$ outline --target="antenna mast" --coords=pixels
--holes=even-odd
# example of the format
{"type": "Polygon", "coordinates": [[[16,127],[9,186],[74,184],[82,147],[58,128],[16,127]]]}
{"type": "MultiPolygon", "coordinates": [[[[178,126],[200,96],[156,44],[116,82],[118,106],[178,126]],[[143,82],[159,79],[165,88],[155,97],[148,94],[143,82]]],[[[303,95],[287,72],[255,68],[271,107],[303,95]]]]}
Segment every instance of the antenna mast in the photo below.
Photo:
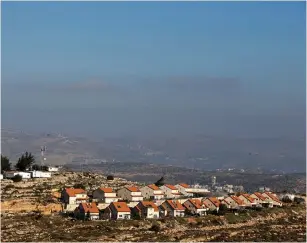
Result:
{"type": "Polygon", "coordinates": [[[45,151],[46,153],[46,146],[41,146],[41,169],[44,164],[45,159],[46,160],[44,153],[45,151]]]}

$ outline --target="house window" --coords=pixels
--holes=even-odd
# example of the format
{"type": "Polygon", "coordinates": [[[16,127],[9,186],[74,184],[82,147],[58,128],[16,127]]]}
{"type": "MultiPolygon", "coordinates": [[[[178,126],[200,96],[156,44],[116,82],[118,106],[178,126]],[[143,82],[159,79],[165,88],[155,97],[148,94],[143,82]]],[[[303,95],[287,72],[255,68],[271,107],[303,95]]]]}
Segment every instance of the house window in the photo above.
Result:
{"type": "Polygon", "coordinates": [[[123,217],[121,216],[123,215],[118,215],[119,218],[123,217]]]}

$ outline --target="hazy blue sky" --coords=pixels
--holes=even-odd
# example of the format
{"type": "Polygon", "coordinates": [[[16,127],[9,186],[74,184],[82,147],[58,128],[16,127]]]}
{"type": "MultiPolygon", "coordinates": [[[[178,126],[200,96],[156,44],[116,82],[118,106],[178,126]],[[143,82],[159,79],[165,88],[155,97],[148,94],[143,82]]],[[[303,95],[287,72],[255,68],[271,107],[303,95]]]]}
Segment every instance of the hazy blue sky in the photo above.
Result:
{"type": "Polygon", "coordinates": [[[297,2],[149,2],[2,2],[2,126],[41,131],[57,131],[95,136],[137,134],[170,134],[206,133],[223,135],[252,136],[297,136],[305,134],[305,28],[305,2],[297,2]]]}

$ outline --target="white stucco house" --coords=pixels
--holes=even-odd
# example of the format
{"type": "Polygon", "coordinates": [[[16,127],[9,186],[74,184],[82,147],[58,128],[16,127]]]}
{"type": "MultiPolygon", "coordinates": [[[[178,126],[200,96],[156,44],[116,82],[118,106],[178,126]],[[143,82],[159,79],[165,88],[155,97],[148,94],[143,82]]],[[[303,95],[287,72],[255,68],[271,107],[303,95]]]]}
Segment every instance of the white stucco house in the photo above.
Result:
{"type": "Polygon", "coordinates": [[[164,194],[162,190],[160,188],[153,184],[152,184],[141,188],[140,190],[145,200],[146,199],[160,200],[164,198],[164,194]]]}
{"type": "Polygon", "coordinates": [[[252,207],[257,206],[258,203],[257,202],[255,198],[253,198],[248,194],[241,194],[239,197],[244,203],[246,206],[252,207]]]}
{"type": "Polygon", "coordinates": [[[117,202],[119,199],[116,194],[116,192],[114,192],[112,188],[101,188],[103,187],[96,189],[93,193],[93,200],[99,203],[108,203],[117,202]]]}
{"type": "Polygon", "coordinates": [[[276,195],[270,192],[266,192],[262,193],[262,195],[263,196],[269,200],[273,205],[273,206],[277,206],[281,207],[282,206],[282,202],[278,199],[276,195]]]}
{"type": "Polygon", "coordinates": [[[171,199],[178,198],[182,195],[177,188],[173,185],[166,184],[160,187],[160,188],[163,192],[166,198],[171,199]]]}
{"type": "Polygon", "coordinates": [[[226,197],[223,201],[224,203],[225,201],[228,208],[234,209],[238,209],[246,206],[246,205],[243,200],[242,201],[239,197],[235,196],[230,196],[226,197]]]}
{"type": "Polygon", "coordinates": [[[125,187],[117,191],[118,196],[124,200],[135,202],[138,201],[143,201],[143,197],[141,191],[136,187],[125,187]]]}
{"type": "Polygon", "coordinates": [[[197,214],[201,216],[207,215],[206,214],[208,210],[209,212],[209,209],[205,204],[200,201],[202,200],[196,199],[189,199],[183,203],[183,206],[189,211],[193,214],[197,214]]]}
{"type": "Polygon", "coordinates": [[[75,209],[74,213],[76,218],[83,219],[96,220],[100,219],[100,213],[98,208],[96,204],[97,203],[80,203],[78,207],[75,209]]]}
{"type": "Polygon", "coordinates": [[[211,211],[218,211],[219,209],[219,207],[221,203],[218,198],[214,197],[208,197],[210,198],[206,198],[203,202],[209,209],[211,211]]]}
{"type": "Polygon", "coordinates": [[[185,215],[185,209],[179,201],[173,200],[166,200],[161,206],[164,208],[167,213],[166,212],[166,216],[175,217],[184,217],[185,215]]]}
{"type": "Polygon", "coordinates": [[[193,196],[193,189],[188,185],[184,183],[179,183],[181,184],[177,184],[175,187],[178,189],[179,193],[183,194],[185,196],[193,196]]]}
{"type": "Polygon", "coordinates": [[[115,220],[120,219],[130,219],[131,217],[131,211],[127,204],[124,202],[112,202],[104,211],[103,217],[106,219],[111,219],[115,220]]]}
{"type": "Polygon", "coordinates": [[[259,192],[255,192],[249,196],[253,198],[254,198],[257,204],[258,204],[265,207],[273,207],[273,203],[269,199],[265,197],[259,192]]]}
{"type": "Polygon", "coordinates": [[[84,189],[78,188],[65,188],[61,193],[61,197],[62,201],[65,205],[64,209],[67,211],[74,211],[77,206],[81,203],[85,203],[88,201],[88,197],[87,194],[84,189]]]}
{"type": "Polygon", "coordinates": [[[157,206],[154,202],[150,201],[140,201],[133,209],[134,213],[135,213],[141,217],[139,218],[159,218],[159,210],[157,206]]]}

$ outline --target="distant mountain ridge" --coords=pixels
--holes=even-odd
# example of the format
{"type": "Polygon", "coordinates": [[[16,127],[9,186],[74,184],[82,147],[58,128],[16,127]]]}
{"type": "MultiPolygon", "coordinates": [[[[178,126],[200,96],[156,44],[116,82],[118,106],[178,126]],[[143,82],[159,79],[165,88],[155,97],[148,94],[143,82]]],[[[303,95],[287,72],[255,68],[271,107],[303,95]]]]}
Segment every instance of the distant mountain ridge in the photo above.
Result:
{"type": "Polygon", "coordinates": [[[19,156],[26,150],[32,152],[39,161],[40,155],[40,146],[47,146],[46,157],[48,158],[46,163],[55,164],[80,163],[87,161],[87,163],[114,162],[123,162],[127,161],[132,162],[157,163],[170,164],[179,166],[209,170],[221,168],[262,168],[270,170],[278,169],[288,172],[300,172],[305,171],[305,143],[304,139],[273,138],[257,138],[252,139],[242,138],[225,138],[200,135],[187,137],[169,138],[155,138],[141,139],[132,137],[114,138],[103,139],[102,141],[98,142],[83,138],[71,137],[57,133],[33,134],[18,130],[8,129],[1,129],[1,137],[2,153],[10,157],[11,161],[16,161],[19,156]]]}

